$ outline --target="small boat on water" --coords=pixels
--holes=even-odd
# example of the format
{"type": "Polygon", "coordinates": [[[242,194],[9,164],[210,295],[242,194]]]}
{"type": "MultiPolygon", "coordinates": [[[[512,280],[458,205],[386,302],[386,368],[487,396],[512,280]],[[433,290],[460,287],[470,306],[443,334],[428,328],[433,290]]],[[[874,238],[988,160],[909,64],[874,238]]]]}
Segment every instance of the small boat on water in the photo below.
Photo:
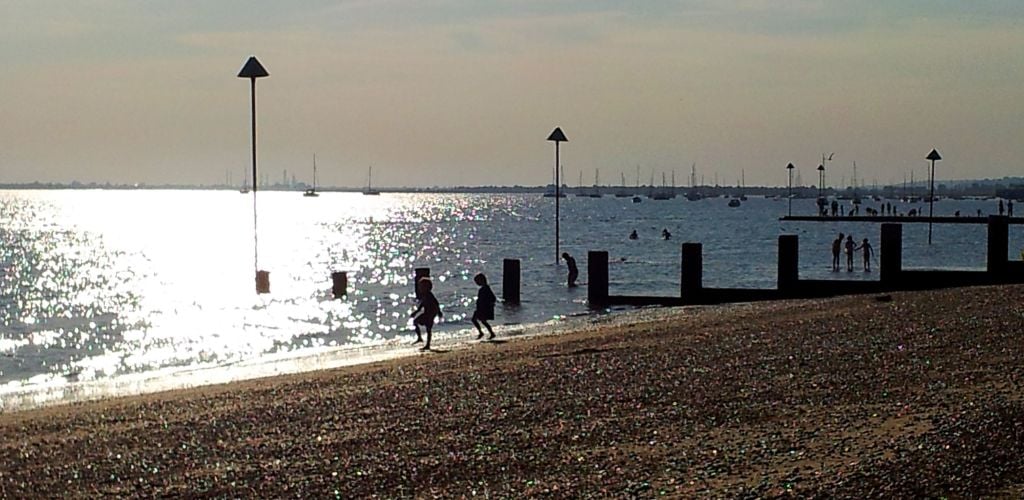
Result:
{"type": "Polygon", "coordinates": [[[370,166],[368,172],[368,178],[367,187],[362,192],[363,195],[368,195],[372,196],[381,195],[380,191],[373,189],[372,184],[372,166],[370,166]]]}
{"type": "Polygon", "coordinates": [[[319,195],[316,190],[317,171],[316,166],[316,156],[314,152],[313,159],[313,175],[312,188],[306,189],[302,196],[306,197],[318,197],[319,195]]]}

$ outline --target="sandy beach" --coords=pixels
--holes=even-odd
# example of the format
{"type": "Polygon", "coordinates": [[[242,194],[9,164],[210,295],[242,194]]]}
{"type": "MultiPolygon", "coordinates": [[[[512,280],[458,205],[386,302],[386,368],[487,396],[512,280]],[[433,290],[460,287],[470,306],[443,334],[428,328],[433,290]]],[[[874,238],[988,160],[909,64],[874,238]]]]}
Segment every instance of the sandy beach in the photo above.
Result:
{"type": "Polygon", "coordinates": [[[667,310],[631,324],[599,325],[567,334],[476,345],[362,366],[20,412],[0,415],[0,497],[98,496],[343,497],[767,497],[786,496],[831,498],[1020,497],[1024,494],[1024,405],[1021,395],[1024,318],[1024,286],[1007,286],[667,310]]]}

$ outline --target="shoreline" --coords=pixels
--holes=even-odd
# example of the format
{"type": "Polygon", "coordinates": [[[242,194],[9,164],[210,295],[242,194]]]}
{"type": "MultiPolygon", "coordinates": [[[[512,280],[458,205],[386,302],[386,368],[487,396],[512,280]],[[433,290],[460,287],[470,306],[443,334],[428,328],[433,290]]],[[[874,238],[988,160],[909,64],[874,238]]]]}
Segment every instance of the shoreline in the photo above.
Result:
{"type": "MultiPolygon", "coordinates": [[[[316,350],[290,351],[266,356],[256,360],[220,364],[165,368],[82,381],[56,376],[65,379],[27,385],[12,381],[0,387],[0,414],[25,411],[70,404],[235,383],[257,379],[319,371],[384,362],[389,360],[426,354],[408,342],[414,334],[410,329],[400,337],[376,345],[323,348],[316,350]]],[[[632,318],[657,318],[652,311],[664,308],[656,307],[639,308],[617,307],[606,311],[569,315],[539,323],[495,325],[499,342],[562,334],[590,328],[597,324],[616,320],[610,318],[623,317],[622,321],[628,321],[632,318]]],[[[473,327],[467,324],[452,330],[435,333],[435,345],[445,351],[470,348],[477,343],[473,327]]]]}
{"type": "Polygon", "coordinates": [[[665,310],[650,321],[594,322],[591,328],[349,367],[0,414],[0,460],[9,465],[0,475],[0,496],[46,495],[151,497],[155,495],[280,496],[654,496],[808,496],[827,497],[1018,496],[1024,492],[1024,410],[1020,389],[1024,378],[1024,286],[1000,286],[665,310]]]}

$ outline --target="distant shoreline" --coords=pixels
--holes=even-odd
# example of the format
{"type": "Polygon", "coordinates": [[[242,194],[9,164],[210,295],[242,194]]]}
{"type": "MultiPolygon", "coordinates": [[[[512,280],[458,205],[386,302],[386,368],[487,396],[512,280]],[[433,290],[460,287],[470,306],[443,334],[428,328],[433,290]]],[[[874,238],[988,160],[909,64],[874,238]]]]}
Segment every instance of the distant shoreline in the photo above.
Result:
{"type": "MultiPolygon", "coordinates": [[[[637,186],[606,185],[598,186],[574,186],[564,185],[561,192],[568,196],[599,194],[603,197],[646,197],[655,192],[672,194],[679,198],[694,191],[706,198],[749,196],[777,197],[784,198],[792,193],[793,198],[806,199],[818,198],[819,192],[815,186],[793,187],[791,192],[787,186],[728,186],[724,185],[674,186],[643,185],[637,186]]],[[[958,180],[944,181],[935,187],[938,198],[973,198],[984,199],[999,198],[1024,200],[1024,178],[1005,178],[1000,180],[958,180]]],[[[170,184],[122,184],[89,182],[55,183],[0,183],[0,190],[176,190],[239,191],[240,186],[222,184],[210,185],[170,184]]],[[[374,187],[382,193],[480,194],[543,194],[553,191],[553,186],[497,186],[434,186],[430,187],[386,186],[374,187]]],[[[908,194],[922,195],[927,189],[926,183],[911,184],[837,189],[830,187],[820,193],[826,197],[848,197],[852,195],[890,199],[897,199],[908,194]]],[[[303,192],[311,186],[301,182],[290,185],[277,184],[259,187],[259,192],[303,192]]],[[[361,193],[365,187],[316,186],[319,193],[361,193]]]]}

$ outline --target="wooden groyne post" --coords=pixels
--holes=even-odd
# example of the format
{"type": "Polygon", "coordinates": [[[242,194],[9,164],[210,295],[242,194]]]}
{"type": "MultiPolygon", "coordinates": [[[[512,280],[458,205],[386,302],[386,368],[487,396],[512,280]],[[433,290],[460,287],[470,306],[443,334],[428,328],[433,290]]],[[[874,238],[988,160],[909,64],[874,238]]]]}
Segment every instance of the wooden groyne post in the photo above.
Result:
{"type": "Polygon", "coordinates": [[[1009,218],[1005,216],[993,215],[988,217],[987,267],[987,271],[995,277],[999,277],[1008,271],[1008,255],[1009,237],[1008,230],[1009,218]]]}
{"type": "Polygon", "coordinates": [[[519,305],[521,297],[520,292],[521,275],[520,260],[516,259],[503,259],[502,295],[503,300],[506,304],[515,305],[519,305]]]}
{"type": "Polygon", "coordinates": [[[685,302],[694,303],[698,301],[702,290],[702,243],[682,243],[681,270],[680,294],[685,302]]]}
{"type": "Polygon", "coordinates": [[[334,298],[340,298],[347,295],[347,273],[343,271],[331,272],[332,286],[332,291],[334,298]]]}
{"type": "Polygon", "coordinates": [[[587,280],[588,302],[589,307],[594,308],[601,308],[608,304],[609,292],[608,251],[589,251],[587,256],[588,260],[587,266],[588,274],[587,280]]]}
{"type": "Polygon", "coordinates": [[[778,251],[777,288],[780,293],[784,294],[791,293],[797,289],[799,282],[799,243],[797,235],[780,235],[778,239],[778,251]]]}
{"type": "Polygon", "coordinates": [[[881,225],[880,258],[880,280],[883,284],[890,285],[894,285],[899,282],[902,271],[902,224],[885,223],[881,225]]]}

